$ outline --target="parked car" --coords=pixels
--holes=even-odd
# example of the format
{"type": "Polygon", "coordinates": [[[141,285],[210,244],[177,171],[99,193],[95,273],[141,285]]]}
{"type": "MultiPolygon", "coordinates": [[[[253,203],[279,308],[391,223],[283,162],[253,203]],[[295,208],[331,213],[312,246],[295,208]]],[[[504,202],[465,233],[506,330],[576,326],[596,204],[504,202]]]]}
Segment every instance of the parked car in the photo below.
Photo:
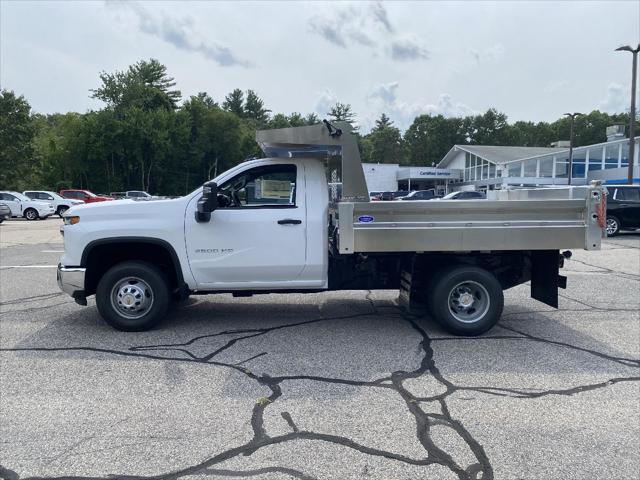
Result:
{"type": "Polygon", "coordinates": [[[444,200],[465,200],[482,199],[486,199],[486,195],[484,193],[477,191],[459,191],[455,192],[452,192],[441,198],[444,200]]]}
{"type": "Polygon", "coordinates": [[[90,203],[114,200],[112,197],[104,195],[97,195],[87,190],[75,189],[64,189],[59,192],[60,196],[66,199],[70,199],[81,200],[86,203],[90,203]]]}
{"type": "Polygon", "coordinates": [[[53,191],[25,191],[23,194],[33,200],[53,203],[56,214],[62,217],[64,212],[73,206],[86,203],[82,200],[65,199],[53,191]]]}
{"type": "Polygon", "coordinates": [[[411,192],[407,195],[398,199],[399,200],[403,201],[426,200],[431,200],[437,197],[434,190],[418,190],[411,192]]]}
{"type": "Polygon", "coordinates": [[[392,201],[397,199],[398,198],[403,197],[409,194],[409,191],[399,190],[397,191],[386,191],[381,193],[381,197],[380,200],[385,201],[392,201]]]}
{"type": "Polygon", "coordinates": [[[382,193],[384,192],[378,191],[373,191],[368,193],[371,201],[380,201],[382,198],[382,193]]]}
{"type": "Polygon", "coordinates": [[[55,210],[53,204],[49,202],[45,202],[37,200],[33,200],[26,196],[18,192],[10,191],[2,191],[0,194],[0,200],[10,208],[12,217],[23,217],[29,220],[35,220],[39,218],[46,218],[54,214],[55,210]]]}
{"type": "Polygon", "coordinates": [[[144,191],[126,191],[124,192],[112,192],[108,195],[116,199],[122,199],[143,200],[150,200],[161,199],[165,197],[154,196],[144,191]]]}
{"type": "Polygon", "coordinates": [[[3,203],[0,203],[0,223],[4,222],[3,221],[11,218],[11,211],[7,204],[3,203]]]}
{"type": "Polygon", "coordinates": [[[608,236],[615,236],[622,230],[640,228],[640,185],[607,185],[608,192],[607,205],[606,232],[608,236]]]}

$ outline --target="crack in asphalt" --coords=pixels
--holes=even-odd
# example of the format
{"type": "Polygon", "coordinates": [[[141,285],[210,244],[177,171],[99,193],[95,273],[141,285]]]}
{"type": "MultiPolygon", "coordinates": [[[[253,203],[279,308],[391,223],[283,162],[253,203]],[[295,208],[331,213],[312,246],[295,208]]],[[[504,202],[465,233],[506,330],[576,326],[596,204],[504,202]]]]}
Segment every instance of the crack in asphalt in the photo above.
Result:
{"type": "MultiPolygon", "coordinates": [[[[270,390],[270,395],[257,401],[252,409],[250,420],[253,436],[247,443],[230,448],[197,464],[155,476],[122,475],[45,477],[20,477],[18,473],[0,465],[0,478],[7,480],[98,480],[115,479],[126,480],[179,479],[189,475],[202,474],[232,477],[247,477],[275,473],[306,480],[316,478],[301,471],[283,466],[272,466],[249,470],[232,470],[216,468],[219,464],[236,457],[248,456],[268,446],[303,440],[324,442],[352,449],[361,453],[418,466],[440,465],[447,468],[461,480],[492,480],[494,476],[493,467],[482,445],[450,411],[447,398],[458,392],[473,391],[481,394],[518,399],[531,399],[552,395],[569,396],[610,386],[618,383],[640,381],[640,376],[616,377],[600,382],[563,389],[535,389],[456,385],[442,374],[435,361],[434,342],[470,340],[463,337],[430,337],[419,323],[419,318],[405,313],[396,305],[376,305],[369,290],[365,297],[371,308],[370,312],[330,317],[322,317],[300,322],[249,329],[233,329],[194,337],[185,342],[164,344],[133,346],[123,350],[84,346],[58,347],[30,347],[0,348],[4,352],[69,352],[80,351],[166,361],[200,363],[235,370],[270,390]],[[239,342],[248,340],[279,330],[306,326],[316,323],[379,315],[398,316],[408,323],[421,339],[422,358],[418,367],[411,371],[396,371],[385,377],[372,380],[359,380],[308,375],[293,375],[271,376],[265,374],[257,375],[244,365],[269,353],[262,352],[235,363],[222,362],[215,358],[239,342]],[[291,431],[282,435],[270,436],[264,424],[264,413],[282,397],[286,381],[301,380],[362,387],[385,388],[399,395],[415,422],[415,436],[427,455],[423,458],[416,458],[364,445],[344,436],[316,432],[300,429],[289,412],[280,412],[291,431]],[[432,438],[432,429],[443,425],[464,442],[476,460],[469,465],[461,465],[432,438]],[[429,375],[445,389],[442,393],[428,397],[415,395],[403,384],[408,380],[419,378],[429,375]],[[205,355],[198,355],[188,349],[198,341],[233,335],[223,345],[205,355]],[[423,409],[424,404],[432,404],[440,413],[428,412],[423,409]],[[382,307],[392,307],[396,312],[379,312],[382,307]]],[[[507,325],[501,321],[498,325],[516,335],[490,335],[474,338],[474,340],[532,341],[574,350],[631,368],[640,368],[640,360],[615,356],[565,342],[539,337],[507,325]]],[[[596,307],[580,300],[561,295],[594,311],[611,310],[596,307]]],[[[34,301],[58,296],[49,294],[27,298],[34,301]]],[[[506,313],[502,318],[510,316],[537,313],[533,311],[506,313]]]]}
{"type": "MultiPolygon", "coordinates": [[[[610,274],[610,275],[629,280],[640,280],[640,274],[637,274],[615,270],[605,267],[599,265],[591,264],[582,260],[578,260],[572,257],[568,262],[574,262],[590,267],[595,268],[600,270],[596,272],[592,271],[583,272],[579,271],[575,271],[567,270],[576,273],[595,273],[610,274]]],[[[634,249],[637,247],[629,247],[634,249]]]]}
{"type": "Polygon", "coordinates": [[[44,300],[61,296],[66,295],[65,293],[61,292],[54,292],[56,293],[51,293],[32,296],[22,297],[17,299],[0,302],[0,306],[3,306],[15,304],[21,304],[44,300]]]}

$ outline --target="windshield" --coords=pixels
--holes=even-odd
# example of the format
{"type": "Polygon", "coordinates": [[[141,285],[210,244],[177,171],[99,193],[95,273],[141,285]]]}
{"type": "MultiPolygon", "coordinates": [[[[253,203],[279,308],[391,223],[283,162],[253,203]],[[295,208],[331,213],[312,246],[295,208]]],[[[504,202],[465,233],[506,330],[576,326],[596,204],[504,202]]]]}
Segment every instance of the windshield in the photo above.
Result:
{"type": "Polygon", "coordinates": [[[49,191],[45,191],[42,193],[44,193],[51,196],[55,200],[65,200],[60,195],[54,192],[49,191]]]}
{"type": "Polygon", "coordinates": [[[13,195],[22,201],[32,201],[30,198],[20,193],[16,192],[8,192],[12,195],[13,195]]]}
{"type": "Polygon", "coordinates": [[[455,197],[456,195],[457,197],[458,192],[451,192],[443,197],[443,199],[450,199],[455,197]]]}

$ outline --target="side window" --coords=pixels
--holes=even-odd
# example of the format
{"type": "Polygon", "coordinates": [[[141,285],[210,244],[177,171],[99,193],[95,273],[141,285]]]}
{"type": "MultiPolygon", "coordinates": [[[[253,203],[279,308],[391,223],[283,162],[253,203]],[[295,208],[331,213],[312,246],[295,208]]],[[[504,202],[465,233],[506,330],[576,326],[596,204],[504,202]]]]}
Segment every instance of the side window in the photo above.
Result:
{"type": "Polygon", "coordinates": [[[618,188],[617,199],[628,201],[640,202],[640,189],[636,188],[618,188]]]}
{"type": "Polygon", "coordinates": [[[223,196],[228,208],[257,207],[290,207],[295,206],[296,182],[296,165],[275,165],[259,167],[243,172],[220,186],[219,193],[223,196]]]}
{"type": "Polygon", "coordinates": [[[12,201],[17,201],[17,198],[14,196],[10,194],[4,193],[3,196],[3,200],[12,201]]]}

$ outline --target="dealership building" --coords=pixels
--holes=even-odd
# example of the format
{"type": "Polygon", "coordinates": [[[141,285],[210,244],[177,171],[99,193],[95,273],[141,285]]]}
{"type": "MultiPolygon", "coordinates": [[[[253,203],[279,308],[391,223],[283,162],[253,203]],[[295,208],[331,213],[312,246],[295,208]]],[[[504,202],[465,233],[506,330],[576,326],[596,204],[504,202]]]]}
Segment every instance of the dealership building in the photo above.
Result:
{"type": "MultiPolygon", "coordinates": [[[[568,142],[557,142],[551,147],[488,146],[484,145],[455,145],[435,167],[407,167],[396,164],[363,164],[369,191],[419,190],[435,188],[440,194],[458,190],[478,190],[482,191],[515,187],[559,186],[568,184],[569,160],[568,142]]],[[[627,183],[629,152],[629,139],[624,137],[624,125],[607,128],[607,142],[573,148],[572,185],[583,185],[592,180],[600,180],[606,184],[627,183]]],[[[640,183],[640,167],[639,163],[640,137],[635,137],[634,183],[640,183]]]]}
{"type": "Polygon", "coordinates": [[[451,185],[455,183],[460,183],[461,171],[444,168],[401,166],[398,164],[379,164],[363,163],[363,167],[369,192],[379,191],[414,190],[422,190],[435,189],[442,194],[451,191],[451,185]]]}

